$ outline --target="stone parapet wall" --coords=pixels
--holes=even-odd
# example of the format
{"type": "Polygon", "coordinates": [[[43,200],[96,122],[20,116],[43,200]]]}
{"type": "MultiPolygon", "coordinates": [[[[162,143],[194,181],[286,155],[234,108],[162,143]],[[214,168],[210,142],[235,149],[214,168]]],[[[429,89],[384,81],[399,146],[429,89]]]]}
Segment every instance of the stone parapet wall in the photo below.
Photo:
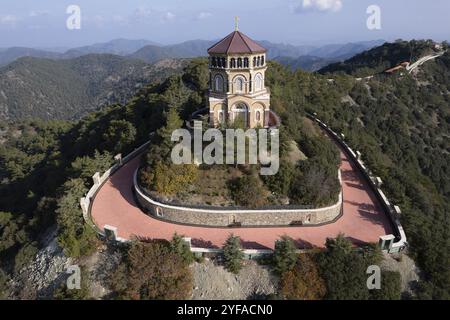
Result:
{"type": "Polygon", "coordinates": [[[380,178],[373,175],[369,168],[367,168],[361,158],[362,154],[358,151],[354,152],[344,140],[344,134],[339,135],[314,115],[308,114],[308,117],[312,119],[332,137],[347,153],[363,175],[368,183],[373,192],[381,204],[390,221],[394,228],[394,235],[380,235],[380,245],[382,249],[390,253],[395,253],[403,250],[408,246],[406,235],[399,219],[400,211],[399,207],[391,204],[381,189],[382,182],[380,178]],[[391,239],[387,243],[386,239],[391,239]]]}
{"type": "Polygon", "coordinates": [[[333,205],[326,207],[314,209],[289,209],[288,205],[285,209],[225,209],[221,210],[179,206],[162,203],[152,198],[144,192],[138,184],[136,171],[133,178],[134,188],[136,199],[142,209],[156,218],[170,222],[182,224],[219,227],[238,226],[246,227],[269,226],[287,226],[291,225],[302,226],[313,226],[333,222],[340,217],[342,206],[342,192],[340,193],[338,201],[333,205]]]}

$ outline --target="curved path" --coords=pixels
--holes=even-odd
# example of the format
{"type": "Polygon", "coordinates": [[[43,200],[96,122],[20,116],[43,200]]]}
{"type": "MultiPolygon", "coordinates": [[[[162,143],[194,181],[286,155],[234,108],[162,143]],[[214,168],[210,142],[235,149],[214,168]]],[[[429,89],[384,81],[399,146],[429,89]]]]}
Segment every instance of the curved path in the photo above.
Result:
{"type": "Polygon", "coordinates": [[[92,218],[95,224],[101,229],[106,225],[117,227],[118,236],[125,239],[130,239],[134,237],[147,238],[169,239],[173,236],[174,232],[192,238],[192,246],[206,248],[220,248],[231,233],[241,237],[244,248],[249,249],[273,249],[275,240],[284,235],[288,235],[296,241],[299,248],[323,247],[327,237],[335,237],[341,232],[356,245],[369,242],[378,242],[379,236],[392,233],[392,228],[388,218],[380,207],[375,196],[355,166],[350,162],[345,153],[341,151],[342,162],[341,166],[343,194],[343,214],[335,223],[319,226],[260,228],[213,228],[177,225],[152,218],[141,211],[136,204],[132,191],[133,174],[139,163],[139,157],[132,160],[121,168],[105,182],[93,200],[91,211],[92,218]]]}

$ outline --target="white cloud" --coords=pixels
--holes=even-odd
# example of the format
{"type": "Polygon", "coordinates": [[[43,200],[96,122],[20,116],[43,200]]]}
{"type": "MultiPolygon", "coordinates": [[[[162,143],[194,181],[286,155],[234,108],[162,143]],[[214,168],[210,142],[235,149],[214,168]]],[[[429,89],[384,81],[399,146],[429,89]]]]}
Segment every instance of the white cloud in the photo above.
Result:
{"type": "Polygon", "coordinates": [[[340,11],[343,5],[342,0],[303,0],[301,4],[295,8],[295,12],[297,13],[312,12],[335,12],[340,11]]]}
{"type": "Polygon", "coordinates": [[[3,25],[13,27],[16,25],[19,20],[19,19],[17,16],[8,14],[9,15],[0,15],[0,25],[3,25]]]}
{"type": "Polygon", "coordinates": [[[200,20],[206,19],[212,16],[212,13],[208,12],[200,12],[199,14],[198,12],[197,19],[200,20]]]}
{"type": "Polygon", "coordinates": [[[33,10],[29,12],[29,17],[36,17],[46,15],[50,14],[49,13],[49,11],[43,10],[33,10]]]}
{"type": "Polygon", "coordinates": [[[153,14],[153,10],[150,9],[145,7],[139,7],[134,11],[133,16],[137,18],[148,18],[153,14]]]}
{"type": "Polygon", "coordinates": [[[164,19],[166,20],[169,20],[170,21],[175,19],[176,17],[176,15],[169,11],[170,12],[166,12],[164,15],[164,19]]]}

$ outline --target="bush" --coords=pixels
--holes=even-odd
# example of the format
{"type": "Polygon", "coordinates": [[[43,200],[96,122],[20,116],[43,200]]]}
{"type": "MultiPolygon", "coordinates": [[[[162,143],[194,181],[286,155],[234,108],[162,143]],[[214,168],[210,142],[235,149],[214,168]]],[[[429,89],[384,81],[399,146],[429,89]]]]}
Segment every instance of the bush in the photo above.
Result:
{"type": "Polygon", "coordinates": [[[341,234],[336,239],[327,239],[326,244],[327,249],[318,255],[318,264],[320,269],[321,275],[325,280],[327,288],[327,294],[325,298],[335,300],[368,300],[369,294],[366,284],[367,278],[366,271],[367,265],[362,255],[355,251],[352,247],[352,243],[341,234]]]}
{"type": "Polygon", "coordinates": [[[253,174],[245,175],[230,182],[229,186],[231,193],[231,195],[237,205],[241,206],[254,208],[263,206],[263,205],[267,204],[267,198],[264,194],[263,190],[263,185],[261,181],[258,177],[253,174]]]}
{"type": "Polygon", "coordinates": [[[190,297],[192,288],[192,275],[187,265],[181,256],[173,252],[170,242],[163,240],[151,240],[145,243],[137,242],[132,243],[127,251],[126,256],[118,266],[112,276],[111,283],[112,289],[117,293],[118,298],[139,300],[156,299],[172,300],[179,299],[186,299],[190,297]]]}
{"type": "Polygon", "coordinates": [[[324,280],[320,277],[318,269],[314,261],[309,254],[300,254],[294,268],[293,269],[282,274],[281,281],[281,293],[286,299],[309,300],[315,300],[322,299],[326,293],[326,286],[324,280]]]}
{"type": "Polygon", "coordinates": [[[229,271],[236,274],[241,270],[242,266],[242,262],[244,255],[242,251],[240,238],[236,236],[230,235],[226,241],[223,248],[224,260],[225,264],[225,268],[229,271]]]}
{"type": "Polygon", "coordinates": [[[173,236],[171,243],[171,247],[173,252],[180,256],[187,265],[190,265],[194,260],[194,256],[188,244],[184,241],[182,237],[175,233],[173,236]]]}
{"type": "Polygon", "coordinates": [[[380,289],[376,289],[370,290],[370,299],[377,300],[399,300],[401,297],[401,276],[399,272],[389,271],[384,271],[384,269],[381,273],[381,285],[380,289]]]}
{"type": "Polygon", "coordinates": [[[276,241],[275,246],[275,250],[273,256],[273,261],[274,271],[280,275],[284,273],[293,269],[297,261],[298,257],[296,250],[297,250],[293,240],[286,236],[282,236],[280,240],[276,241]]]}

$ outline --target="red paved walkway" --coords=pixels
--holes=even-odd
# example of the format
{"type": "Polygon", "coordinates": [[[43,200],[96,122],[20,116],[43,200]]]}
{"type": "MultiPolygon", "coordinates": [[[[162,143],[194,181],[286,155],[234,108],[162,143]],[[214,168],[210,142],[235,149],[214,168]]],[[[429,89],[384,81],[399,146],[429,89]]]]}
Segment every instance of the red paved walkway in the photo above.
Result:
{"type": "Polygon", "coordinates": [[[285,234],[298,241],[299,247],[307,248],[313,246],[323,247],[327,237],[335,237],[339,232],[343,233],[356,244],[363,242],[378,242],[378,236],[393,233],[387,217],[379,208],[375,197],[355,167],[348,160],[345,154],[341,152],[342,163],[341,168],[343,184],[344,212],[341,218],[334,223],[322,226],[312,227],[244,228],[218,228],[196,227],[177,225],[157,220],[145,214],[137,207],[132,192],[132,184],[133,174],[139,163],[139,158],[132,160],[113,175],[103,186],[95,198],[92,207],[92,217],[97,226],[101,228],[105,225],[110,225],[118,228],[118,236],[127,239],[134,236],[149,238],[159,238],[170,239],[175,231],[181,235],[191,237],[193,246],[202,247],[220,247],[231,232],[241,237],[244,247],[253,249],[268,248],[273,248],[275,240],[285,234]]]}

